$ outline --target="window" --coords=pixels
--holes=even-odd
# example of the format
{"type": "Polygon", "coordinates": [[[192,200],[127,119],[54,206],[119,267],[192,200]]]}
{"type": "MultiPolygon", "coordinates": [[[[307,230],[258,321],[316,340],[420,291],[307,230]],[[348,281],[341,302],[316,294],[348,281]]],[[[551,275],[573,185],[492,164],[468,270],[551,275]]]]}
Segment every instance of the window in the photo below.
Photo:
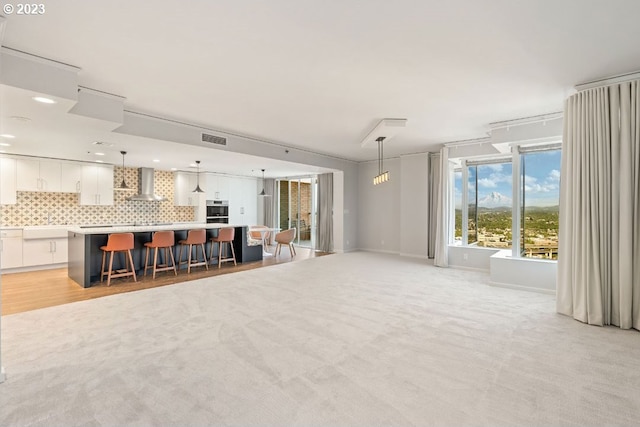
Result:
{"type": "Polygon", "coordinates": [[[529,152],[521,149],[521,179],[522,185],[520,210],[521,214],[520,252],[522,256],[536,258],[557,259],[558,251],[559,205],[559,185],[561,152],[558,148],[550,150],[529,152]]]}
{"type": "Polygon", "coordinates": [[[476,246],[507,249],[511,247],[512,243],[512,167],[510,162],[506,160],[486,162],[478,163],[468,162],[468,243],[476,243],[476,246]]]}
{"type": "Polygon", "coordinates": [[[458,243],[462,241],[462,193],[463,189],[462,182],[462,170],[457,168],[454,172],[454,187],[455,195],[454,193],[455,216],[455,225],[454,240],[458,243]]]}
{"type": "Polygon", "coordinates": [[[542,146],[514,146],[510,157],[463,161],[461,169],[454,169],[455,241],[480,247],[507,249],[512,247],[514,256],[553,259],[557,259],[558,245],[560,155],[560,143],[542,146]],[[518,186],[513,189],[514,181],[518,186]]]}

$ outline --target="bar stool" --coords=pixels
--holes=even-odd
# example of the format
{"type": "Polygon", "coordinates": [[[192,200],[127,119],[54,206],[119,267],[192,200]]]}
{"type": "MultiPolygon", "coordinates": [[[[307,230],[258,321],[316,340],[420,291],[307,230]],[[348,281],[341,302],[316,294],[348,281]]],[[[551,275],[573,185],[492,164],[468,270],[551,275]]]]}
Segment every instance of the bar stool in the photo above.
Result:
{"type": "Polygon", "coordinates": [[[235,228],[220,228],[217,236],[211,238],[212,241],[210,257],[210,262],[213,258],[213,255],[215,243],[218,242],[218,268],[220,268],[222,262],[233,261],[235,266],[237,265],[233,243],[235,231],[235,228]],[[231,247],[232,257],[228,257],[222,258],[222,254],[225,242],[231,247]]]}
{"type": "Polygon", "coordinates": [[[191,267],[194,267],[204,265],[208,271],[208,263],[205,250],[206,236],[206,230],[204,229],[188,230],[187,239],[181,240],[179,242],[180,246],[179,257],[179,266],[185,263],[188,265],[188,273],[190,273],[191,267]],[[187,245],[189,246],[189,253],[188,260],[183,262],[182,259],[182,248],[187,245]],[[198,261],[198,247],[201,247],[202,251],[202,261],[198,261]],[[195,260],[192,264],[192,250],[195,245],[195,260]]]}
{"type": "Polygon", "coordinates": [[[107,245],[99,247],[103,251],[101,271],[101,283],[105,275],[108,277],[107,286],[110,286],[110,282],[111,278],[133,276],[135,283],[137,280],[131,252],[134,247],[134,237],[133,233],[113,233],[108,236],[107,245]],[[113,272],[113,258],[115,252],[126,252],[125,259],[125,268],[113,272]],[[109,270],[105,271],[106,254],[108,251],[110,255],[109,262],[109,270]],[[131,271],[128,270],[130,266],[131,271]]]}
{"type": "Polygon", "coordinates": [[[156,231],[152,237],[152,241],[144,244],[146,248],[144,274],[146,277],[147,269],[152,266],[148,264],[150,249],[154,249],[153,270],[153,279],[155,279],[156,273],[158,271],[164,271],[173,270],[175,275],[177,275],[176,265],[173,253],[173,249],[175,240],[174,231],[156,231]],[[158,252],[159,249],[164,249],[164,256],[165,264],[157,264],[158,252]],[[168,264],[171,259],[172,265],[168,264]]]}

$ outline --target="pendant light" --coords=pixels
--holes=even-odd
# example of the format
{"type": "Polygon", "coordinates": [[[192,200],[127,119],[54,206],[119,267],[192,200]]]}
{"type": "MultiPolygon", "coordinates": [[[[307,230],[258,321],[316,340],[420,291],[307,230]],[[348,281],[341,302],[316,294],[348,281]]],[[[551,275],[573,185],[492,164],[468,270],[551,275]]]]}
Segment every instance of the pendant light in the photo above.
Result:
{"type": "Polygon", "coordinates": [[[259,196],[266,196],[265,190],[264,187],[264,179],[265,179],[264,175],[265,169],[261,169],[262,173],[262,182],[263,186],[262,190],[259,194],[259,196]]]}
{"type": "Polygon", "coordinates": [[[126,151],[120,151],[120,152],[122,156],[122,180],[120,184],[116,189],[117,190],[131,190],[131,188],[126,184],[125,179],[125,173],[124,158],[127,153],[126,151]]]}
{"type": "Polygon", "coordinates": [[[199,169],[200,161],[198,160],[195,161],[197,168],[197,185],[195,189],[192,191],[195,193],[204,193],[204,190],[201,189],[199,183],[199,169]]]}
{"type": "Polygon", "coordinates": [[[375,140],[378,144],[378,175],[373,178],[373,184],[376,185],[389,181],[389,171],[384,171],[383,162],[384,155],[383,154],[383,143],[386,137],[379,137],[375,140]]]}
{"type": "Polygon", "coordinates": [[[262,173],[262,182],[263,186],[262,190],[259,194],[259,196],[263,197],[267,197],[271,195],[265,193],[264,184],[265,179],[264,175],[265,169],[261,169],[262,173]]]}

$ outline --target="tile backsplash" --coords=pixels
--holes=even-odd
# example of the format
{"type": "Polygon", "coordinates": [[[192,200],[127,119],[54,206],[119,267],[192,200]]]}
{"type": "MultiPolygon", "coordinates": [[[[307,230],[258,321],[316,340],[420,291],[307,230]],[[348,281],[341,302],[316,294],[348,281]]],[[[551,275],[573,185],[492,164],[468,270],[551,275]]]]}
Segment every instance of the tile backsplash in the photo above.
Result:
{"type": "MultiPolygon", "coordinates": [[[[178,222],[193,221],[195,217],[195,208],[186,206],[174,206],[174,180],[172,172],[156,170],[154,176],[155,192],[165,197],[165,202],[128,201],[125,199],[135,193],[131,191],[114,191],[114,204],[107,206],[84,206],[79,204],[79,194],[75,193],[27,192],[17,192],[17,203],[13,205],[1,205],[1,212],[2,226],[32,226],[52,224],[71,224],[76,225],[99,224],[119,224],[139,222],[178,222]]],[[[126,184],[136,190],[138,186],[138,170],[134,168],[124,168],[126,184]]],[[[122,179],[123,167],[114,167],[114,187],[118,187],[122,179]]]]}

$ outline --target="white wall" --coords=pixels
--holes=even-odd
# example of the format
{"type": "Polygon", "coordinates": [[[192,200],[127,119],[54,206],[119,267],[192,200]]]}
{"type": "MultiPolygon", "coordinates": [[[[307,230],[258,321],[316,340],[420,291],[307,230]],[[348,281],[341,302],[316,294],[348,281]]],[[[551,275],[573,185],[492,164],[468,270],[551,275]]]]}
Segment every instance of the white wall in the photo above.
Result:
{"type": "Polygon", "coordinates": [[[485,271],[490,272],[490,257],[501,250],[497,249],[469,246],[453,246],[453,245],[449,247],[449,265],[453,267],[485,271]]]}
{"type": "Polygon", "coordinates": [[[428,186],[429,174],[427,153],[400,156],[401,179],[400,198],[400,255],[407,256],[426,258],[428,247],[427,241],[428,237],[428,219],[429,215],[428,208],[428,186]]]}
{"type": "Polygon", "coordinates": [[[512,258],[510,251],[501,251],[490,257],[490,280],[495,285],[513,288],[530,290],[547,293],[555,294],[556,289],[557,271],[557,262],[549,260],[516,258],[512,258]]]}
{"type": "Polygon", "coordinates": [[[365,250],[396,253],[400,252],[400,197],[401,187],[400,158],[385,160],[385,170],[389,170],[390,178],[388,182],[374,186],[372,180],[378,173],[378,167],[377,162],[365,162],[359,164],[358,209],[359,215],[357,223],[358,237],[358,247],[365,250]]]}

